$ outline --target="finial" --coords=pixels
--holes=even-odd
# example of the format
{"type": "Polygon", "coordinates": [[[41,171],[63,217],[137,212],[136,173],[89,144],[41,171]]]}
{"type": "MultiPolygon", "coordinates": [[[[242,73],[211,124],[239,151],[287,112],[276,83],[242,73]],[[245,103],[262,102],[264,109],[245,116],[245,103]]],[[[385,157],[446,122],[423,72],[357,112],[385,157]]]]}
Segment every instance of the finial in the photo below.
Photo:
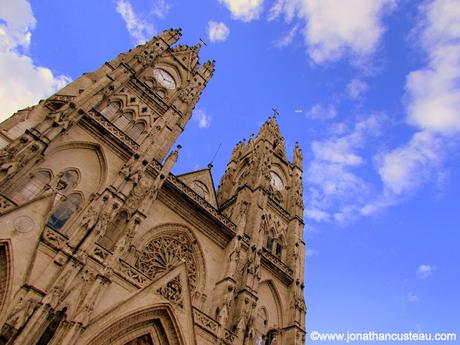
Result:
{"type": "Polygon", "coordinates": [[[211,163],[210,162],[207,166],[210,171],[213,167],[213,164],[211,163]]]}
{"type": "Polygon", "coordinates": [[[279,114],[279,110],[278,112],[277,108],[273,107],[272,109],[273,113],[273,118],[277,119],[276,118],[279,114]]]}

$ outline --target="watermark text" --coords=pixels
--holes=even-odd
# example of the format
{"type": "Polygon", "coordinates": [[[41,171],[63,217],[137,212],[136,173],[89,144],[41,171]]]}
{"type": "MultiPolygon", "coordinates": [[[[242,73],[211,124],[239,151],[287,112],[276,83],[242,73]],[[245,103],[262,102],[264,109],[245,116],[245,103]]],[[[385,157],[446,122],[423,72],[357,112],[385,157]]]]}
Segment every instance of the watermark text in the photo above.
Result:
{"type": "Polygon", "coordinates": [[[404,342],[423,342],[427,341],[444,342],[454,342],[458,339],[456,333],[451,333],[447,332],[443,333],[409,332],[377,332],[373,331],[365,332],[327,332],[311,331],[309,334],[309,338],[313,341],[334,341],[347,343],[351,343],[360,341],[373,342],[393,342],[397,341],[404,342]]]}

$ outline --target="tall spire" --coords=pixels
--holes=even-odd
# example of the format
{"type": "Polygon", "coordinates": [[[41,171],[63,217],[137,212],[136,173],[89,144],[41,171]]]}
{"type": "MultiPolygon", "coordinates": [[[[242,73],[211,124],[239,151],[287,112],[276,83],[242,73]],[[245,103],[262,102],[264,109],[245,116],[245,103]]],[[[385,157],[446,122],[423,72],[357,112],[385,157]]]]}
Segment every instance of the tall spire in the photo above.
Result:
{"type": "MultiPolygon", "coordinates": [[[[270,186],[272,180],[287,174],[281,171],[277,172],[274,166],[285,166],[290,170],[293,166],[297,166],[301,169],[302,164],[300,147],[296,146],[294,157],[294,162],[290,163],[287,158],[285,146],[285,140],[281,133],[276,116],[278,112],[274,109],[275,114],[269,117],[261,127],[256,137],[252,135],[248,141],[243,140],[237,143],[233,151],[225,173],[220,182],[217,195],[218,200],[221,205],[231,198],[241,188],[245,185],[247,185],[254,189],[260,187],[267,189],[275,189],[274,193],[277,194],[276,189],[280,185],[270,186]]],[[[288,184],[297,184],[297,182],[289,181],[288,184]]],[[[287,175],[286,179],[291,179],[287,175]]]]}
{"type": "Polygon", "coordinates": [[[270,143],[271,148],[275,153],[279,155],[285,160],[287,160],[286,155],[285,142],[283,136],[281,135],[279,126],[275,114],[273,116],[269,117],[265,123],[264,123],[260,129],[255,142],[264,141],[270,143]]]}

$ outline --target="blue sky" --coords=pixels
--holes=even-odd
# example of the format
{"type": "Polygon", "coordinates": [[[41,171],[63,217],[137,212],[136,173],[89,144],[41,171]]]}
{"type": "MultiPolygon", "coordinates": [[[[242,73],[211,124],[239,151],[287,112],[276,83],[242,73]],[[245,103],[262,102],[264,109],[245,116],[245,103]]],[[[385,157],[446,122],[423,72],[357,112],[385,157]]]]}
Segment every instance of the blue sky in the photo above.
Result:
{"type": "Polygon", "coordinates": [[[280,111],[279,122],[290,157],[295,141],[299,141],[304,151],[305,238],[308,249],[306,274],[307,330],[334,331],[432,332],[453,331],[460,335],[458,311],[460,307],[460,202],[459,132],[460,125],[460,0],[411,1],[381,0],[205,0],[197,2],[173,0],[103,0],[99,1],[17,0],[0,0],[0,116],[4,118],[18,108],[30,105],[47,96],[84,72],[94,70],[106,61],[166,28],[182,27],[184,43],[195,44],[202,38],[208,43],[201,51],[201,60],[216,59],[216,73],[201,97],[192,120],[179,140],[183,148],[174,172],[179,173],[206,167],[220,144],[221,148],[214,161],[213,174],[217,185],[235,143],[255,132],[275,107],[280,111]]]}

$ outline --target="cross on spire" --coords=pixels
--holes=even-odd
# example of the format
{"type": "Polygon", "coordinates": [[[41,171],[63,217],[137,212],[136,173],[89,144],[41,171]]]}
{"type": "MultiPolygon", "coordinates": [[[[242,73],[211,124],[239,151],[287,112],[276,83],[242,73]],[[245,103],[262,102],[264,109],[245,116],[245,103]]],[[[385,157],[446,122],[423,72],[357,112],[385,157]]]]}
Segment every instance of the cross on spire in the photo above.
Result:
{"type": "Polygon", "coordinates": [[[273,117],[277,118],[275,117],[279,116],[279,112],[277,108],[273,107],[272,109],[273,113],[273,117]]]}

